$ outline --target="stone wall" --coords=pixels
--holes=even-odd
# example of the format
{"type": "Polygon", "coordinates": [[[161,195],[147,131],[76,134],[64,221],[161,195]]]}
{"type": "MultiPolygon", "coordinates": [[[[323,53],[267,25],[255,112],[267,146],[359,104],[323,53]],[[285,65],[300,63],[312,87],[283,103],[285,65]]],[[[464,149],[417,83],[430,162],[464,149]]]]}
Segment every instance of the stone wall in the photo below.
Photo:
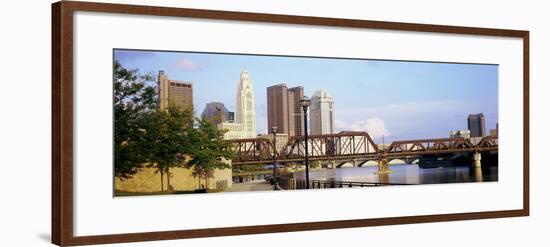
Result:
{"type": "MultiPolygon", "coordinates": [[[[114,185],[116,191],[139,192],[156,192],[161,191],[161,176],[160,172],[156,172],[156,168],[144,168],[130,179],[121,180],[115,177],[114,185]]],[[[178,191],[191,191],[199,188],[199,178],[194,178],[192,175],[192,170],[184,168],[170,168],[170,184],[173,190],[178,191]]],[[[228,189],[232,187],[232,170],[230,167],[229,169],[215,170],[214,177],[208,178],[208,189],[228,189]]],[[[164,173],[163,180],[163,189],[167,191],[167,177],[164,173]]],[[[200,182],[202,186],[206,186],[205,179],[201,177],[200,182]]]]}

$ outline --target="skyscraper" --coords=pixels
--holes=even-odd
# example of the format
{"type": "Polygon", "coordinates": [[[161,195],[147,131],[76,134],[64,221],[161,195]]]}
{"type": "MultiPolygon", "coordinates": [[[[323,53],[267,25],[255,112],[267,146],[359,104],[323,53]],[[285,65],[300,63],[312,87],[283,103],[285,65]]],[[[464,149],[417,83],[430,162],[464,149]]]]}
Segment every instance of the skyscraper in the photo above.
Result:
{"type": "Polygon", "coordinates": [[[158,78],[157,82],[158,86],[159,104],[159,109],[164,109],[170,106],[175,106],[187,110],[193,110],[193,92],[192,83],[180,81],[170,80],[163,70],[159,70],[158,78]]]}
{"type": "Polygon", "coordinates": [[[480,114],[470,114],[468,117],[468,128],[470,132],[471,137],[481,137],[485,136],[486,131],[485,130],[485,119],[483,113],[478,113],[480,114]]]}
{"type": "MultiPolygon", "coordinates": [[[[235,139],[254,138],[256,137],[255,113],[254,94],[252,86],[252,82],[246,69],[246,67],[241,73],[237,87],[236,98],[236,117],[234,122],[228,121],[223,121],[218,124],[218,129],[228,131],[223,135],[225,140],[235,139]]],[[[230,118],[231,113],[228,117],[230,118]]]]}
{"type": "Polygon", "coordinates": [[[310,131],[312,135],[329,134],[334,134],[334,102],[332,97],[326,91],[322,90],[317,90],[314,94],[311,99],[310,114],[310,131]]]}
{"type": "Polygon", "coordinates": [[[235,123],[234,122],[234,113],[229,111],[224,105],[223,103],[219,102],[209,102],[211,103],[207,103],[201,115],[202,119],[204,119],[209,120],[212,124],[217,125],[223,122],[235,123]]]}
{"type": "Polygon", "coordinates": [[[236,122],[242,125],[242,129],[244,133],[245,138],[252,138],[256,137],[255,105],[254,98],[254,94],[252,85],[252,81],[250,79],[246,68],[240,73],[240,79],[238,83],[237,91],[236,108],[236,122]]]}
{"type": "Polygon", "coordinates": [[[303,94],[303,87],[300,86],[289,89],[285,83],[277,85],[271,86],[267,88],[267,101],[268,123],[268,131],[274,126],[278,127],[276,132],[286,134],[290,136],[297,136],[302,135],[303,125],[303,112],[299,101],[303,94]]]}
{"type": "Polygon", "coordinates": [[[267,88],[267,102],[268,124],[268,132],[275,126],[277,127],[277,132],[279,133],[290,134],[289,131],[288,93],[288,89],[286,84],[279,84],[267,88]]]}
{"type": "Polygon", "coordinates": [[[304,124],[303,119],[304,121],[304,116],[303,109],[300,103],[300,101],[304,95],[304,89],[301,85],[296,87],[290,88],[288,90],[289,96],[288,94],[289,106],[289,127],[291,132],[296,136],[302,136],[303,134],[304,124]]]}

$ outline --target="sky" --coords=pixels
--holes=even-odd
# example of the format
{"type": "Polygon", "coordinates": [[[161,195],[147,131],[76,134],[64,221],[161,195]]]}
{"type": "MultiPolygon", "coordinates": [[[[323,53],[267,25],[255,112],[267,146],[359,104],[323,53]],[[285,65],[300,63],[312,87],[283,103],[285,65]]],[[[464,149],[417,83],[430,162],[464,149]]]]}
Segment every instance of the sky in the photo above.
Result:
{"type": "Polygon", "coordinates": [[[116,49],[113,56],[127,69],[138,69],[139,73],[157,75],[159,70],[164,70],[170,80],[189,81],[193,83],[194,110],[199,117],[207,102],[222,102],[231,111],[235,111],[237,87],[241,71],[246,67],[253,85],[255,97],[256,125],[258,134],[267,133],[267,98],[266,87],[286,82],[288,87],[303,86],[305,94],[310,97],[318,90],[326,90],[334,99],[336,130],[367,131],[376,142],[425,138],[437,138],[448,137],[451,130],[467,129],[467,114],[483,113],[486,121],[486,130],[494,129],[498,120],[498,65],[375,60],[360,59],[297,57],[181,52],[127,50],[116,49]]]}

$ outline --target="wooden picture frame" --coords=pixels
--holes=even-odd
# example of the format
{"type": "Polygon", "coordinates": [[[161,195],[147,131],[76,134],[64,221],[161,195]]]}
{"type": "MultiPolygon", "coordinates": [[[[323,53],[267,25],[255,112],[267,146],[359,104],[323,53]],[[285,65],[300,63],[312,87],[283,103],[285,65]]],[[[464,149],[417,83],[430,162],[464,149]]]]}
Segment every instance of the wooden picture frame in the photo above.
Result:
{"type": "Polygon", "coordinates": [[[63,246],[161,240],[267,233],[299,231],[404,224],[481,219],[525,216],[529,216],[529,35],[528,31],[405,23],[299,16],[252,13],[161,7],[82,2],[63,1],[52,4],[52,175],[52,243],[63,246]],[[73,173],[73,133],[74,129],[73,74],[74,67],[73,58],[73,40],[74,28],[73,15],[74,11],[82,11],[127,14],[151,16],[186,17],[190,18],[256,22],[279,24],[295,24],[317,26],[361,28],[402,31],[518,38],[523,39],[523,189],[523,209],[513,210],[476,212],[367,219],[360,219],[249,226],[152,232],[86,236],[74,236],[73,173]]]}

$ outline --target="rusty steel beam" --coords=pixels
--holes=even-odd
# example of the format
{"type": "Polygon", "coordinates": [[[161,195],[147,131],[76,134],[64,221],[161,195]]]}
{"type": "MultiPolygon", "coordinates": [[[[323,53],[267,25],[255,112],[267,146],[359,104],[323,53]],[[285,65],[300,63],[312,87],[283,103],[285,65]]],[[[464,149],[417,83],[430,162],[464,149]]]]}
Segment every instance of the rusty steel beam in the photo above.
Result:
{"type": "MultiPolygon", "coordinates": [[[[371,159],[394,158],[405,158],[418,157],[422,155],[439,154],[443,154],[463,152],[479,152],[498,151],[498,147],[493,147],[481,148],[477,148],[461,149],[433,150],[422,152],[410,152],[388,153],[380,153],[370,154],[342,156],[325,156],[313,157],[309,159],[313,161],[319,160],[324,161],[343,161],[355,159],[371,159]]],[[[234,162],[233,165],[267,164],[272,163],[272,160],[267,159],[265,160],[251,160],[240,162],[234,162]]],[[[297,162],[303,162],[303,157],[295,157],[291,158],[286,158],[278,159],[278,162],[282,163],[297,162]]]]}
{"type": "MultiPolygon", "coordinates": [[[[434,150],[423,152],[411,152],[389,153],[385,154],[381,153],[371,154],[356,155],[340,156],[328,156],[312,157],[311,160],[313,161],[317,160],[328,161],[335,161],[355,159],[369,159],[392,158],[406,158],[415,157],[423,155],[436,154],[440,154],[462,152],[475,152],[498,151],[498,147],[490,147],[488,148],[477,148],[449,150],[434,150]]],[[[254,160],[238,161],[234,162],[234,165],[253,164],[267,164],[273,161],[269,159],[259,160],[254,160]]],[[[304,157],[293,157],[291,158],[286,158],[278,159],[278,162],[284,163],[291,162],[302,162],[304,157]]]]}
{"type": "MultiPolygon", "coordinates": [[[[473,152],[498,151],[498,136],[489,136],[485,137],[476,145],[472,144],[468,139],[460,138],[441,138],[394,141],[386,150],[379,150],[377,146],[367,132],[339,132],[341,133],[326,135],[315,135],[308,139],[308,144],[311,148],[310,157],[312,161],[318,160],[327,161],[339,161],[359,158],[360,159],[401,158],[413,156],[462,152],[473,152]]],[[[229,140],[227,141],[233,144],[231,150],[236,152],[236,156],[233,160],[233,165],[256,164],[265,164],[272,163],[273,157],[273,144],[269,139],[263,138],[248,138],[250,139],[229,140]]],[[[277,161],[282,163],[289,162],[299,162],[303,161],[305,145],[303,136],[296,137],[291,137],[283,149],[274,153],[279,157],[277,161]]]]}

